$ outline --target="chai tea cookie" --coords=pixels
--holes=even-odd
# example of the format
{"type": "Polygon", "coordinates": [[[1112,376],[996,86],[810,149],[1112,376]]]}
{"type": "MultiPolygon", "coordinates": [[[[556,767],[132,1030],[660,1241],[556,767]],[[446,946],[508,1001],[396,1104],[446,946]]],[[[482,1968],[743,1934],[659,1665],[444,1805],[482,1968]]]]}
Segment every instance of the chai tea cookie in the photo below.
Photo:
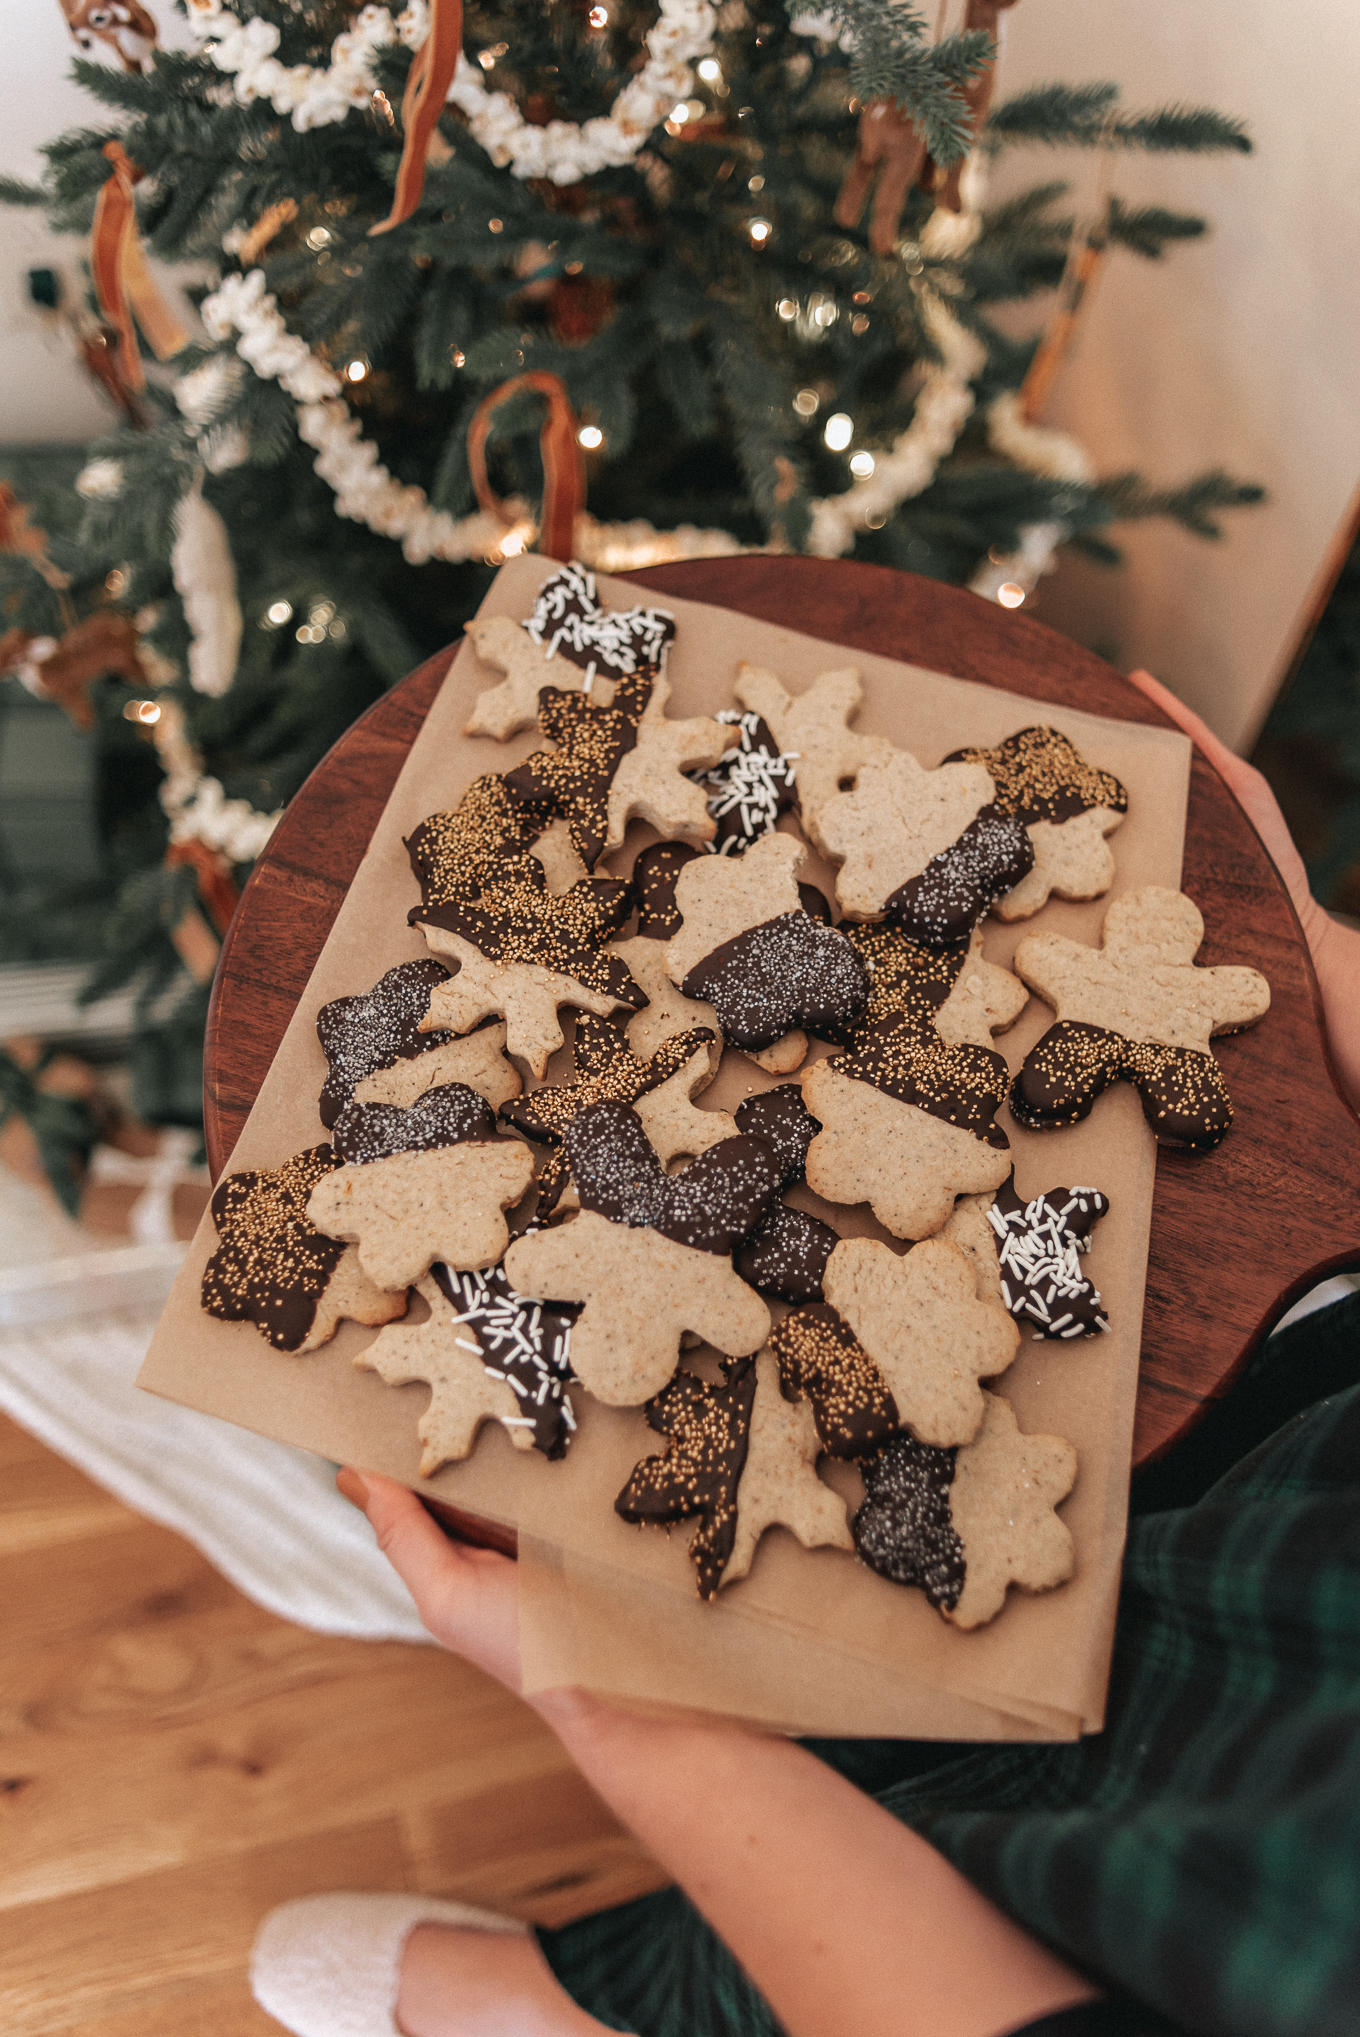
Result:
{"type": "Polygon", "coordinates": [[[331,1001],[318,1011],[317,1034],[328,1063],[328,1075],[318,1103],[322,1122],[329,1130],[349,1100],[409,1105],[429,1088],[461,1081],[487,1099],[494,1109],[520,1092],[521,1078],[504,1057],[505,1027],[489,1024],[461,1040],[446,1032],[420,1032],[434,986],[448,981],[448,972],[431,957],[407,962],[388,971],[368,992],[331,1001]]]}
{"type": "Polygon", "coordinates": [[[716,831],[708,846],[712,853],[740,855],[755,840],[774,829],[781,815],[796,806],[795,773],[797,758],[781,750],[765,720],[757,713],[726,709],[716,715],[717,722],[732,731],[736,742],[715,765],[695,776],[703,790],[716,831]]]}
{"type": "Polygon", "coordinates": [[[1011,1583],[1030,1591],[1050,1590],[1070,1579],[1076,1566],[1071,1533],[1054,1510],[1073,1488],[1077,1458],[1070,1444],[1055,1436],[1023,1434],[1005,1397],[988,1393],[983,1421],[973,1441],[957,1449],[933,1449],[909,1437],[898,1437],[861,1466],[867,1497],[851,1522],[857,1552],[869,1567],[898,1584],[919,1586],[936,1609],[962,1629],[976,1628],[1000,1612],[1011,1583]]]}
{"type": "Polygon", "coordinates": [[[767,1348],[778,1364],[782,1391],[790,1400],[809,1404],[822,1449],[835,1458],[857,1459],[873,1452],[902,1430],[896,1402],[880,1369],[838,1311],[823,1301],[794,1309],[776,1325],[767,1348]]]}
{"type": "Polygon", "coordinates": [[[526,1450],[534,1447],[534,1417],[525,1413],[509,1382],[485,1365],[480,1345],[435,1280],[426,1275],[417,1282],[417,1290],[430,1305],[430,1317],[422,1323],[385,1330],[353,1360],[356,1368],[374,1372],[390,1386],[421,1382],[431,1387],[430,1403],[416,1426],[423,1449],[418,1476],[429,1479],[446,1462],[464,1459],[472,1452],[480,1428],[488,1419],[502,1422],[515,1449],[526,1450]]]}
{"type": "Polygon", "coordinates": [[[817,1478],[818,1439],[806,1403],[791,1405],[780,1396],[777,1366],[767,1352],[757,1357],[727,1361],[721,1388],[684,1373],[677,1375],[646,1407],[649,1424],[668,1439],[666,1451],[641,1460],[615,1502],[616,1511],[629,1522],[664,1525],[698,1516],[700,1524],[689,1546],[701,1597],[712,1599],[721,1587],[747,1576],[762,1532],[775,1525],[788,1526],[805,1547],[852,1548],[844,1502],[817,1478]]]}
{"type": "Polygon", "coordinates": [[[994,784],[984,765],[952,763],[928,771],[907,751],[863,765],[853,790],[835,794],[820,811],[820,833],[827,854],[841,863],[835,892],[842,912],[852,919],[889,918],[926,946],[947,947],[966,940],[997,898],[1012,890],[1033,866],[1034,848],[1023,825],[996,806],[994,784]]]}
{"type": "Polygon", "coordinates": [[[536,721],[540,689],[582,690],[607,699],[612,681],[663,668],[666,650],[675,633],[674,617],[659,609],[608,610],[599,603],[593,575],[573,562],[545,580],[529,617],[521,624],[504,617],[474,618],[465,627],[480,659],[504,671],[504,681],[481,692],[463,733],[504,740],[536,721]]]}
{"type": "Polygon", "coordinates": [[[1113,882],[1115,865],[1106,837],[1119,826],[1128,808],[1128,794],[1116,776],[1088,764],[1065,734],[1044,725],[1019,730],[994,748],[975,747],[956,751],[944,762],[982,763],[992,777],[997,807],[1026,826],[1034,851],[1034,867],[1015,889],[998,899],[992,909],[998,918],[1009,921],[1032,916],[1054,895],[1075,901],[1101,896],[1113,882]]]}
{"type": "Polygon", "coordinates": [[[758,840],[739,858],[701,857],[681,869],[674,890],[683,923],[666,948],[666,971],[684,995],[713,1004],[724,1039],[743,1050],[766,1049],[796,1029],[844,1028],[866,1005],[869,987],[865,966],[843,934],[820,924],[806,912],[798,895],[797,876],[807,854],[803,844],[778,832],[758,840]]]}
{"type": "Polygon", "coordinates": [[[1020,943],[1015,959],[1016,972],[1055,1009],[1056,1021],[1031,1050],[1014,1081],[1009,1102],[1017,1120],[1034,1130],[1073,1124],[1088,1115],[1096,1099],[1115,1081],[1129,1080],[1139,1093],[1145,1117],[1159,1142],[1205,1151],[1221,1142],[1233,1120],[1225,1081],[1208,1045],[1211,1037],[1253,1024],[1270,1007],[1269,985],[1255,969],[1242,966],[1197,967],[1193,961],[1205,933],[1200,912],[1185,894],[1152,885],[1117,899],[1107,910],[1100,950],[1053,934],[1032,934],[1020,943]]]}
{"type": "Polygon", "coordinates": [[[353,1248],[322,1233],[307,1216],[308,1201],[315,1187],[341,1166],[340,1156],[324,1143],[291,1157],[276,1169],[244,1170],[226,1177],[214,1192],[209,1208],[220,1240],[205,1269],[200,1293],[204,1310],[227,1322],[250,1322],[277,1349],[298,1353],[309,1352],[332,1338],[342,1318],[377,1327],[404,1314],[408,1303],[404,1284],[389,1291],[367,1277],[353,1248]]]}
{"type": "Polygon", "coordinates": [[[553,1460],[564,1455],[577,1423],[567,1387],[571,1377],[570,1340],[576,1309],[552,1308],[514,1291],[502,1267],[464,1272],[437,1263],[430,1274],[454,1308],[454,1323],[466,1325],[476,1337],[488,1377],[504,1381],[513,1392],[534,1447],[553,1460]]]}
{"type": "MultiPolygon", "coordinates": [[[[753,1231],[737,1246],[736,1269],[759,1293],[794,1304],[819,1301],[826,1262],[839,1239],[833,1228],[804,1210],[779,1200],[772,1203],[753,1231]]],[[[748,1097],[735,1114],[735,1127],[742,1133],[764,1138],[773,1151],[781,1173],[781,1190],[803,1181],[808,1147],[822,1127],[806,1108],[797,1084],[786,1084],[748,1097]]]]}
{"type": "Polygon", "coordinates": [[[732,1269],[730,1254],[778,1188],[778,1166],[764,1141],[737,1136],[709,1148],[678,1175],[667,1176],[632,1107],[609,1101],[595,1104],[568,1123],[563,1137],[581,1208],[576,1218],[516,1239],[505,1258],[505,1273],[519,1292],[547,1300],[585,1303],[573,1335],[573,1369],[587,1389],[608,1405],[638,1405],[660,1389],[676,1368],[682,1334],[688,1330],[731,1356],[747,1355],[765,1342],[771,1321],[765,1305],[732,1269]]]}
{"type": "Polygon", "coordinates": [[[742,662],[738,667],[734,691],[744,707],[763,718],[781,752],[796,759],[796,784],[802,827],[816,846],[826,851],[819,824],[822,811],[842,786],[852,783],[866,762],[885,760],[893,755],[893,746],[882,738],[853,732],[847,724],[862,703],[863,689],[857,669],[848,668],[822,673],[802,695],[792,697],[774,673],[742,662]]]}
{"type": "Polygon", "coordinates": [[[458,1084],[426,1093],[409,1111],[385,1105],[349,1105],[336,1122],[337,1147],[346,1164],[319,1179],[306,1206],[310,1220],[328,1236],[356,1244],[364,1271],[382,1287],[407,1287],[424,1274],[437,1259],[463,1269],[491,1265],[501,1258],[509,1238],[503,1211],[519,1201],[533,1182],[533,1158],[523,1143],[494,1138],[495,1122],[484,1100],[458,1084]]]}
{"type": "Polygon", "coordinates": [[[1090,1250],[1092,1228],[1109,1211],[1108,1199],[1091,1187],[1053,1188],[1026,1202],[1015,1192],[1013,1174],[994,1195],[963,1198],[940,1234],[959,1246],[974,1263],[981,1298],[998,1301],[1019,1321],[1032,1321],[1036,1338],[1071,1339],[1110,1329],[1099,1292],[1081,1270],[1080,1256],[1090,1250]]]}

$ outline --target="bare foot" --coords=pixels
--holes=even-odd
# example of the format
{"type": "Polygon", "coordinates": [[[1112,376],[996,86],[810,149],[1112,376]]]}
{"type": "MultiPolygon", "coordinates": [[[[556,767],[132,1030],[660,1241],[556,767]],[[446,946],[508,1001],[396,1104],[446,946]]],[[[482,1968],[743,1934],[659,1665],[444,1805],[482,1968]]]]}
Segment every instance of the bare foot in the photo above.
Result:
{"type": "Polygon", "coordinates": [[[410,1934],[403,1957],[396,2011],[397,2026],[409,2037],[609,2037],[605,2026],[579,2008],[559,1985],[533,1935],[513,1936],[423,1923],[410,1934]]]}

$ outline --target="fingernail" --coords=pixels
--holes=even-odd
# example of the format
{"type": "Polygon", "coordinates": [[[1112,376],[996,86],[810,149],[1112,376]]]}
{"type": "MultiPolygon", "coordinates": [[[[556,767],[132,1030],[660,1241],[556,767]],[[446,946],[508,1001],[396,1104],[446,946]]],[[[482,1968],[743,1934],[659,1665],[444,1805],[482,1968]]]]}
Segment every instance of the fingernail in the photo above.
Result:
{"type": "Polygon", "coordinates": [[[344,1467],[338,1473],[336,1479],[336,1488],[344,1498],[362,1511],[366,1509],[368,1497],[368,1486],[359,1473],[350,1467],[344,1467]]]}

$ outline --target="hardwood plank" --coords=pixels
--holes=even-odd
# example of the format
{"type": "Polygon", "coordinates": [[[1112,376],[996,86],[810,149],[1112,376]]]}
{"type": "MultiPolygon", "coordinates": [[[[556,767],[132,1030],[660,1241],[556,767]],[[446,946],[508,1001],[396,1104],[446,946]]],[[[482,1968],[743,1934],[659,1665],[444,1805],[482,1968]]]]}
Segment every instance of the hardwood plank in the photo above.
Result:
{"type": "Polygon", "coordinates": [[[244,1972],[239,1977],[220,1983],[208,1982],[177,1988],[153,2002],[145,2002],[134,2010],[79,2021],[79,2037],[279,2037],[280,2025],[255,2003],[244,1972]]]}

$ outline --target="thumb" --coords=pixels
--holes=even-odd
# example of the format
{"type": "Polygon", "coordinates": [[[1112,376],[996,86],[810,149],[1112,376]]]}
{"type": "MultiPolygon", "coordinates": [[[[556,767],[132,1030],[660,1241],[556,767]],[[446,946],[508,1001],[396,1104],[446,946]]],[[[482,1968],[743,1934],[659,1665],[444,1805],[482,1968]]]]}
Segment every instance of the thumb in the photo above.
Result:
{"type": "Polygon", "coordinates": [[[358,1473],[348,1466],[337,1475],[337,1488],[366,1514],[381,1549],[406,1584],[423,1618],[446,1582],[450,1570],[459,1566],[459,1553],[408,1487],[373,1472],[358,1473]]]}

